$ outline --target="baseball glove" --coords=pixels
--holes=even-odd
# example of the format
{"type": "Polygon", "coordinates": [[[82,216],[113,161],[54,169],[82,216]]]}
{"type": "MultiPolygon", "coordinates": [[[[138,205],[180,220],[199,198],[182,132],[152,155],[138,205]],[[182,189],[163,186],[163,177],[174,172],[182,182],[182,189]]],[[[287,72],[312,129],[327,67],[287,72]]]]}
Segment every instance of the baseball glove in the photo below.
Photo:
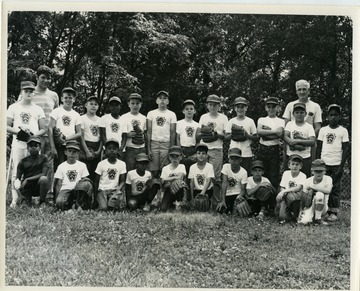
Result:
{"type": "Polygon", "coordinates": [[[16,136],[17,140],[25,142],[27,142],[30,136],[34,134],[30,132],[30,130],[19,127],[20,131],[18,132],[16,136]]]}
{"type": "Polygon", "coordinates": [[[314,192],[311,188],[308,192],[302,192],[301,197],[303,207],[307,208],[311,207],[315,193],[314,192]]]}
{"type": "Polygon", "coordinates": [[[233,214],[239,214],[240,217],[245,217],[249,216],[252,212],[251,208],[248,202],[244,199],[242,201],[240,200],[235,200],[235,202],[233,210],[233,214]]]}
{"type": "Polygon", "coordinates": [[[170,189],[170,193],[173,195],[175,195],[181,190],[184,188],[188,188],[187,184],[182,180],[173,180],[175,181],[171,182],[169,189],[170,189]]]}
{"type": "Polygon", "coordinates": [[[273,193],[272,189],[270,187],[260,186],[258,190],[255,192],[254,197],[258,200],[263,201],[267,201],[273,193]]]}
{"type": "Polygon", "coordinates": [[[218,139],[218,135],[216,131],[215,133],[210,127],[206,125],[202,125],[201,130],[201,135],[203,142],[207,143],[215,141],[218,139]]]}
{"type": "Polygon", "coordinates": [[[116,191],[111,194],[108,199],[108,206],[113,208],[114,209],[118,209],[125,208],[126,203],[125,202],[124,195],[122,191],[116,191]]]}
{"type": "Polygon", "coordinates": [[[239,126],[235,124],[233,124],[231,128],[231,139],[237,142],[242,142],[246,140],[247,140],[245,132],[242,126],[239,126]]]}
{"type": "Polygon", "coordinates": [[[53,134],[54,142],[56,146],[61,146],[66,144],[66,139],[65,135],[61,132],[59,128],[55,127],[53,129],[53,134]]]}
{"type": "Polygon", "coordinates": [[[301,199],[300,195],[298,193],[294,192],[290,192],[286,193],[283,197],[283,201],[284,200],[287,206],[290,206],[293,202],[298,201],[301,199]]]}
{"type": "Polygon", "coordinates": [[[78,181],[75,187],[72,191],[72,192],[75,197],[76,205],[81,207],[81,208],[85,210],[91,208],[94,202],[94,200],[93,189],[91,180],[89,178],[85,177],[78,181]]]}
{"type": "Polygon", "coordinates": [[[140,128],[138,124],[137,124],[133,126],[134,130],[136,133],[134,137],[132,139],[132,143],[136,145],[143,145],[145,143],[144,134],[142,130],[140,128]]]}
{"type": "Polygon", "coordinates": [[[202,212],[206,212],[209,210],[210,206],[209,199],[207,194],[197,194],[195,198],[194,199],[194,210],[202,212]]]}

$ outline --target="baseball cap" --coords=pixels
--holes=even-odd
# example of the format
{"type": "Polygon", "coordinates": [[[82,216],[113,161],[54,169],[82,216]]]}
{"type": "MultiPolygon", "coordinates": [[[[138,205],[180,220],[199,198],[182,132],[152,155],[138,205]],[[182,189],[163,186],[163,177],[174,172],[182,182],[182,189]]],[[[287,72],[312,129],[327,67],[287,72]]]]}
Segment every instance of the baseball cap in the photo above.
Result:
{"type": "Polygon", "coordinates": [[[247,106],[248,104],[248,102],[246,98],[242,97],[237,97],[236,99],[235,97],[234,104],[234,105],[241,104],[243,104],[247,106]]]}
{"type": "Polygon", "coordinates": [[[219,103],[221,102],[220,97],[214,94],[212,94],[208,96],[206,102],[210,102],[219,103]]]}
{"type": "Polygon", "coordinates": [[[198,146],[197,144],[195,149],[196,151],[200,150],[203,150],[207,152],[208,152],[208,147],[207,145],[203,143],[199,143],[198,146]]]}
{"type": "Polygon", "coordinates": [[[78,150],[80,150],[79,143],[75,140],[70,140],[66,142],[66,149],[70,148],[78,150]]]}
{"type": "Polygon", "coordinates": [[[306,111],[306,105],[303,103],[302,103],[298,102],[300,103],[295,103],[293,107],[293,111],[297,108],[301,108],[306,111]]]}
{"type": "Polygon", "coordinates": [[[131,93],[128,98],[129,100],[132,99],[137,99],[141,101],[143,100],[141,95],[137,93],[131,93]]]}
{"type": "Polygon", "coordinates": [[[71,87],[65,87],[64,89],[63,87],[62,93],[66,92],[70,92],[74,94],[76,97],[77,94],[75,90],[71,87]]]}
{"type": "Polygon", "coordinates": [[[156,97],[159,97],[161,95],[166,95],[164,96],[169,97],[169,93],[166,91],[163,90],[159,91],[156,95],[156,97]]]}
{"type": "Polygon", "coordinates": [[[31,89],[35,90],[35,84],[33,82],[29,81],[24,81],[22,82],[21,83],[21,90],[27,89],[31,89]]]}
{"type": "Polygon", "coordinates": [[[40,138],[38,137],[30,136],[27,142],[28,143],[32,142],[36,142],[40,144],[41,144],[40,138]]]}
{"type": "Polygon", "coordinates": [[[118,144],[116,145],[119,146],[119,144],[118,140],[111,138],[107,140],[106,139],[105,146],[106,148],[107,144],[112,143],[118,144]]]}
{"type": "Polygon", "coordinates": [[[330,106],[329,104],[327,111],[328,109],[328,113],[331,109],[335,109],[338,110],[339,113],[341,113],[342,109],[343,108],[339,105],[335,104],[331,104],[330,106]]]}
{"type": "Polygon", "coordinates": [[[109,99],[109,103],[114,101],[120,103],[121,103],[121,99],[119,97],[115,96],[114,96],[109,99]]]}
{"type": "Polygon", "coordinates": [[[279,103],[279,102],[278,98],[274,97],[270,97],[266,99],[266,104],[274,104],[278,105],[279,103]]]}
{"type": "Polygon", "coordinates": [[[183,106],[188,105],[186,104],[191,104],[195,106],[195,102],[193,100],[189,99],[188,99],[183,102],[183,106]]]}
{"type": "Polygon", "coordinates": [[[311,169],[312,170],[326,170],[326,166],[324,161],[321,159],[316,159],[312,162],[311,169]]]}
{"type": "Polygon", "coordinates": [[[180,146],[174,146],[170,147],[169,151],[169,155],[172,154],[176,154],[180,155],[182,154],[182,150],[180,146]]]}
{"type": "Polygon", "coordinates": [[[96,100],[99,104],[99,101],[97,97],[95,96],[91,96],[87,98],[86,101],[87,102],[91,100],[96,100]]]}
{"type": "Polygon", "coordinates": [[[302,164],[303,159],[300,155],[296,154],[291,155],[289,157],[289,161],[291,161],[295,159],[299,160],[302,164]]]}
{"type": "Polygon", "coordinates": [[[228,153],[228,157],[232,157],[233,156],[238,157],[242,157],[242,153],[240,149],[238,148],[232,148],[230,149],[229,149],[228,153]]]}
{"type": "Polygon", "coordinates": [[[141,161],[146,161],[148,162],[149,160],[148,155],[144,153],[140,153],[136,155],[136,161],[140,162],[141,161]]]}
{"type": "Polygon", "coordinates": [[[262,161],[260,160],[257,160],[253,161],[251,165],[251,169],[257,168],[261,168],[264,169],[264,166],[262,161]]]}

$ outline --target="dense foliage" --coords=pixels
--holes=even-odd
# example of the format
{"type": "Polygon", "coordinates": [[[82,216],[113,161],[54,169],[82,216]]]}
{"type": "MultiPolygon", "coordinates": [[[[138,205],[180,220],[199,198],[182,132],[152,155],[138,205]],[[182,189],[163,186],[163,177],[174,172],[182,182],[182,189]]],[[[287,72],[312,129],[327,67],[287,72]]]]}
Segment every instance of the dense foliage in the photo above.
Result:
{"type": "Polygon", "coordinates": [[[79,91],[78,107],[88,95],[96,94],[101,100],[100,114],[106,110],[106,101],[114,93],[125,99],[130,92],[139,91],[145,99],[142,112],[155,108],[154,94],[161,89],[168,90],[173,98],[169,107],[181,117],[180,100],[191,98],[199,103],[197,119],[205,110],[203,102],[209,93],[215,93],[224,98],[223,110],[231,113],[230,103],[235,97],[244,96],[250,100],[249,115],[255,120],[265,114],[261,100],[271,95],[283,99],[283,105],[296,98],[294,82],[301,78],[311,81],[311,97],[324,108],[333,102],[344,106],[344,122],[347,128],[351,127],[352,45],[352,20],[347,16],[262,15],[181,13],[125,13],[103,12],[11,12],[8,17],[8,99],[10,104],[19,93],[19,82],[24,79],[34,78],[34,70],[43,63],[55,69],[56,73],[53,87],[59,93],[64,86],[71,85],[79,91]]]}

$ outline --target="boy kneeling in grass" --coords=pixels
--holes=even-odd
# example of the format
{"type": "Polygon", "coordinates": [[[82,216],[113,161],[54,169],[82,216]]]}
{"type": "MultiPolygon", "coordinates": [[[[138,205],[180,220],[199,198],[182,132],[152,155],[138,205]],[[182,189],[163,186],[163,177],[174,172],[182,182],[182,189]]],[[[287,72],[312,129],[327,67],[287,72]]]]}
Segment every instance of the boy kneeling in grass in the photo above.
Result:
{"type": "Polygon", "coordinates": [[[39,137],[30,137],[27,143],[27,148],[30,155],[22,159],[19,163],[17,167],[17,171],[16,178],[14,185],[15,189],[20,192],[20,205],[30,205],[33,197],[40,197],[40,204],[45,202],[46,197],[48,189],[48,181],[47,177],[48,169],[48,160],[46,155],[39,154],[41,147],[41,142],[39,137]]]}
{"type": "Polygon", "coordinates": [[[303,204],[304,208],[301,212],[298,219],[298,223],[303,224],[308,224],[312,222],[316,225],[326,225],[329,224],[322,219],[325,217],[328,209],[328,203],[329,195],[332,189],[333,184],[332,177],[325,175],[326,171],[326,166],[324,161],[320,159],[315,159],[312,163],[311,169],[313,176],[307,179],[306,180],[303,186],[303,204]]]}
{"type": "Polygon", "coordinates": [[[77,160],[80,149],[78,141],[67,141],[65,151],[66,161],[60,164],[54,176],[55,180],[55,195],[56,207],[61,210],[67,210],[71,208],[80,210],[91,209],[93,202],[93,189],[91,180],[86,177],[90,174],[89,173],[85,164],[77,160]]]}
{"type": "Polygon", "coordinates": [[[99,162],[95,171],[96,175],[94,188],[96,192],[95,193],[99,206],[99,210],[105,211],[108,210],[118,209],[125,206],[125,198],[123,193],[123,189],[125,184],[126,168],[126,163],[118,159],[117,159],[119,152],[119,142],[115,139],[108,139],[105,143],[105,153],[107,158],[99,162]]]}
{"type": "Polygon", "coordinates": [[[147,170],[149,163],[149,158],[147,154],[143,153],[137,154],[135,159],[136,161],[135,165],[136,169],[129,171],[127,175],[126,182],[126,195],[127,205],[130,210],[133,210],[141,208],[146,212],[150,212],[150,205],[160,188],[160,181],[156,178],[152,178],[151,172],[147,170]]]}

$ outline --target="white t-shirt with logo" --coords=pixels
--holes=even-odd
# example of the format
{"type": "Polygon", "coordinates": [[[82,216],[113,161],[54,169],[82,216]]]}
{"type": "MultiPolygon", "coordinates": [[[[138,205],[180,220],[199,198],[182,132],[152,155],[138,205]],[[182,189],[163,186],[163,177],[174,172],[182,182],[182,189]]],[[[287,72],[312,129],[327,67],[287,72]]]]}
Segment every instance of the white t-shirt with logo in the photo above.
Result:
{"type": "MultiPolygon", "coordinates": [[[[189,172],[188,179],[194,179],[194,182],[195,190],[200,190],[201,192],[204,188],[206,178],[215,178],[214,172],[213,165],[207,162],[202,170],[198,167],[197,163],[194,164],[190,166],[189,172]]],[[[211,181],[208,188],[209,189],[213,188],[213,184],[211,181]]]]}
{"type": "Polygon", "coordinates": [[[137,172],[136,169],[135,169],[128,172],[126,180],[126,184],[131,185],[131,195],[135,195],[133,196],[139,195],[143,193],[147,190],[146,182],[152,179],[151,173],[149,171],[145,171],[145,172],[144,176],[140,176],[137,172]]]}
{"type": "MultiPolygon", "coordinates": [[[[124,132],[127,133],[134,130],[134,126],[138,125],[140,129],[144,132],[146,129],[146,118],[143,114],[139,113],[135,115],[130,112],[129,112],[121,116],[121,122],[124,128],[124,132]]],[[[141,145],[134,144],[132,141],[132,138],[128,137],[126,143],[126,147],[137,148],[141,148],[145,147],[145,143],[141,145]]]]}
{"type": "Polygon", "coordinates": [[[55,126],[60,129],[61,132],[67,137],[72,135],[76,133],[75,129],[76,125],[77,125],[81,124],[80,115],[76,111],[72,109],[69,111],[65,110],[62,106],[55,109],[50,113],[50,117],[54,119],[56,123],[55,126]]]}
{"type": "Polygon", "coordinates": [[[342,142],[349,142],[349,137],[347,129],[341,126],[333,129],[329,126],[321,128],[319,132],[318,140],[323,141],[322,145],[321,158],[325,163],[326,165],[333,166],[337,166],[341,164],[342,156],[342,142]]]}
{"type": "Polygon", "coordinates": [[[71,190],[75,188],[77,182],[81,180],[84,176],[85,177],[89,175],[89,173],[85,164],[77,160],[74,164],[70,164],[66,161],[59,165],[55,173],[54,178],[57,179],[61,179],[62,183],[60,191],[63,190],[71,190]]]}
{"type": "MultiPolygon", "coordinates": [[[[250,117],[245,116],[244,120],[240,120],[236,117],[233,118],[228,121],[226,128],[226,133],[231,133],[231,129],[233,124],[240,126],[242,126],[247,132],[247,133],[252,135],[257,133],[257,130],[254,122],[253,119],[249,118],[250,117]]],[[[230,148],[240,148],[242,153],[242,157],[252,157],[252,153],[251,146],[252,141],[248,139],[242,142],[238,142],[233,140],[231,140],[229,149],[230,148]]]]}
{"type": "Polygon", "coordinates": [[[123,129],[120,115],[118,119],[116,119],[110,114],[104,114],[100,119],[99,123],[99,127],[104,128],[105,128],[106,135],[106,139],[114,139],[118,141],[120,146],[121,144],[123,129]]]}
{"type": "MultiPolygon", "coordinates": [[[[304,192],[308,192],[308,187],[313,187],[315,186],[328,189],[331,191],[333,185],[333,181],[331,177],[324,174],[323,179],[320,183],[316,184],[314,184],[314,177],[307,178],[304,183],[303,186],[303,190],[304,192]]],[[[325,194],[328,195],[329,193],[325,194]]]]}
{"type": "Polygon", "coordinates": [[[147,119],[151,121],[152,125],[152,134],[151,139],[152,141],[169,142],[170,140],[170,125],[172,124],[176,124],[177,120],[175,113],[167,109],[163,110],[156,109],[151,111],[147,113],[147,119]]]}
{"type": "MultiPolygon", "coordinates": [[[[228,122],[228,118],[223,114],[219,113],[216,117],[211,116],[210,113],[206,113],[201,116],[199,122],[200,129],[202,125],[206,125],[208,126],[219,134],[224,134],[226,126],[228,122]]],[[[218,140],[208,143],[206,143],[209,149],[222,149],[223,145],[223,140],[219,139],[218,140]]]]}
{"type": "MultiPolygon", "coordinates": [[[[271,118],[268,116],[266,117],[262,117],[258,119],[258,126],[266,126],[270,127],[271,130],[275,130],[279,128],[285,128],[285,121],[282,119],[277,117],[271,118]]],[[[264,140],[261,136],[260,140],[260,144],[267,146],[279,145],[280,139],[264,140]]]]}
{"type": "Polygon", "coordinates": [[[184,119],[181,120],[177,122],[176,131],[180,136],[180,145],[184,147],[188,147],[195,146],[196,144],[196,129],[200,127],[198,123],[193,120],[189,122],[184,119]]]}
{"type": "MultiPolygon", "coordinates": [[[[314,102],[309,99],[306,103],[304,103],[306,107],[306,115],[304,121],[314,126],[314,123],[321,123],[322,121],[321,109],[320,105],[314,102]]],[[[293,111],[293,105],[300,102],[297,100],[295,101],[289,102],[286,107],[283,116],[283,118],[285,118],[292,121],[294,120],[293,111]]]]}
{"type": "Polygon", "coordinates": [[[291,171],[292,170],[286,170],[288,171],[284,171],[280,184],[280,188],[281,187],[285,188],[285,190],[302,185],[304,184],[307,178],[305,174],[304,173],[300,171],[298,175],[295,177],[292,176],[291,171]]]}
{"type": "Polygon", "coordinates": [[[122,161],[117,159],[115,164],[111,164],[108,160],[109,159],[106,159],[99,162],[95,171],[96,174],[100,175],[99,188],[99,190],[112,190],[116,189],[119,184],[119,178],[121,174],[126,174],[126,164],[122,161]]]}
{"type": "MultiPolygon", "coordinates": [[[[248,176],[246,188],[248,190],[250,190],[256,187],[258,184],[263,183],[268,183],[272,184],[271,183],[268,179],[269,178],[264,177],[261,177],[261,181],[258,183],[255,182],[253,178],[253,176],[249,177],[248,176]]],[[[254,195],[251,196],[247,195],[247,199],[255,199],[254,195]]]]}
{"type": "MultiPolygon", "coordinates": [[[[285,131],[291,132],[290,133],[290,137],[293,139],[307,138],[311,137],[315,137],[315,133],[314,129],[310,124],[305,122],[305,123],[300,126],[296,125],[296,121],[291,121],[286,124],[285,131]]],[[[294,154],[298,154],[299,155],[303,158],[309,158],[311,154],[311,147],[309,146],[305,147],[305,150],[300,151],[298,150],[291,150],[289,146],[287,146],[287,155],[289,156],[294,154]]]]}
{"type": "Polygon", "coordinates": [[[186,171],[185,166],[184,164],[180,164],[174,169],[172,169],[170,168],[171,164],[169,164],[162,169],[162,172],[160,178],[163,180],[167,180],[170,178],[175,177],[179,177],[186,176],[186,171]]]}
{"type": "MultiPolygon", "coordinates": [[[[13,127],[18,129],[20,125],[23,129],[29,129],[33,133],[39,132],[39,120],[43,118],[45,119],[45,115],[43,109],[39,106],[32,103],[24,106],[21,102],[10,105],[7,111],[7,118],[11,118],[13,121],[13,127]]],[[[16,134],[14,134],[13,139],[12,146],[19,148],[26,149],[27,147],[26,142],[20,141],[16,139],[16,134]]]]}
{"type": "Polygon", "coordinates": [[[227,185],[226,196],[236,195],[240,194],[241,188],[241,184],[246,184],[248,176],[247,177],[247,172],[244,168],[240,167],[240,169],[238,173],[234,173],[231,168],[231,164],[227,163],[225,164],[224,164],[221,172],[222,174],[227,175],[227,185]]]}
{"type": "Polygon", "coordinates": [[[81,123],[81,127],[84,131],[84,140],[86,141],[95,142],[99,142],[100,140],[100,133],[99,129],[100,121],[100,117],[96,116],[97,115],[93,116],[94,120],[90,119],[85,113],[84,115],[80,116],[81,123]]]}

